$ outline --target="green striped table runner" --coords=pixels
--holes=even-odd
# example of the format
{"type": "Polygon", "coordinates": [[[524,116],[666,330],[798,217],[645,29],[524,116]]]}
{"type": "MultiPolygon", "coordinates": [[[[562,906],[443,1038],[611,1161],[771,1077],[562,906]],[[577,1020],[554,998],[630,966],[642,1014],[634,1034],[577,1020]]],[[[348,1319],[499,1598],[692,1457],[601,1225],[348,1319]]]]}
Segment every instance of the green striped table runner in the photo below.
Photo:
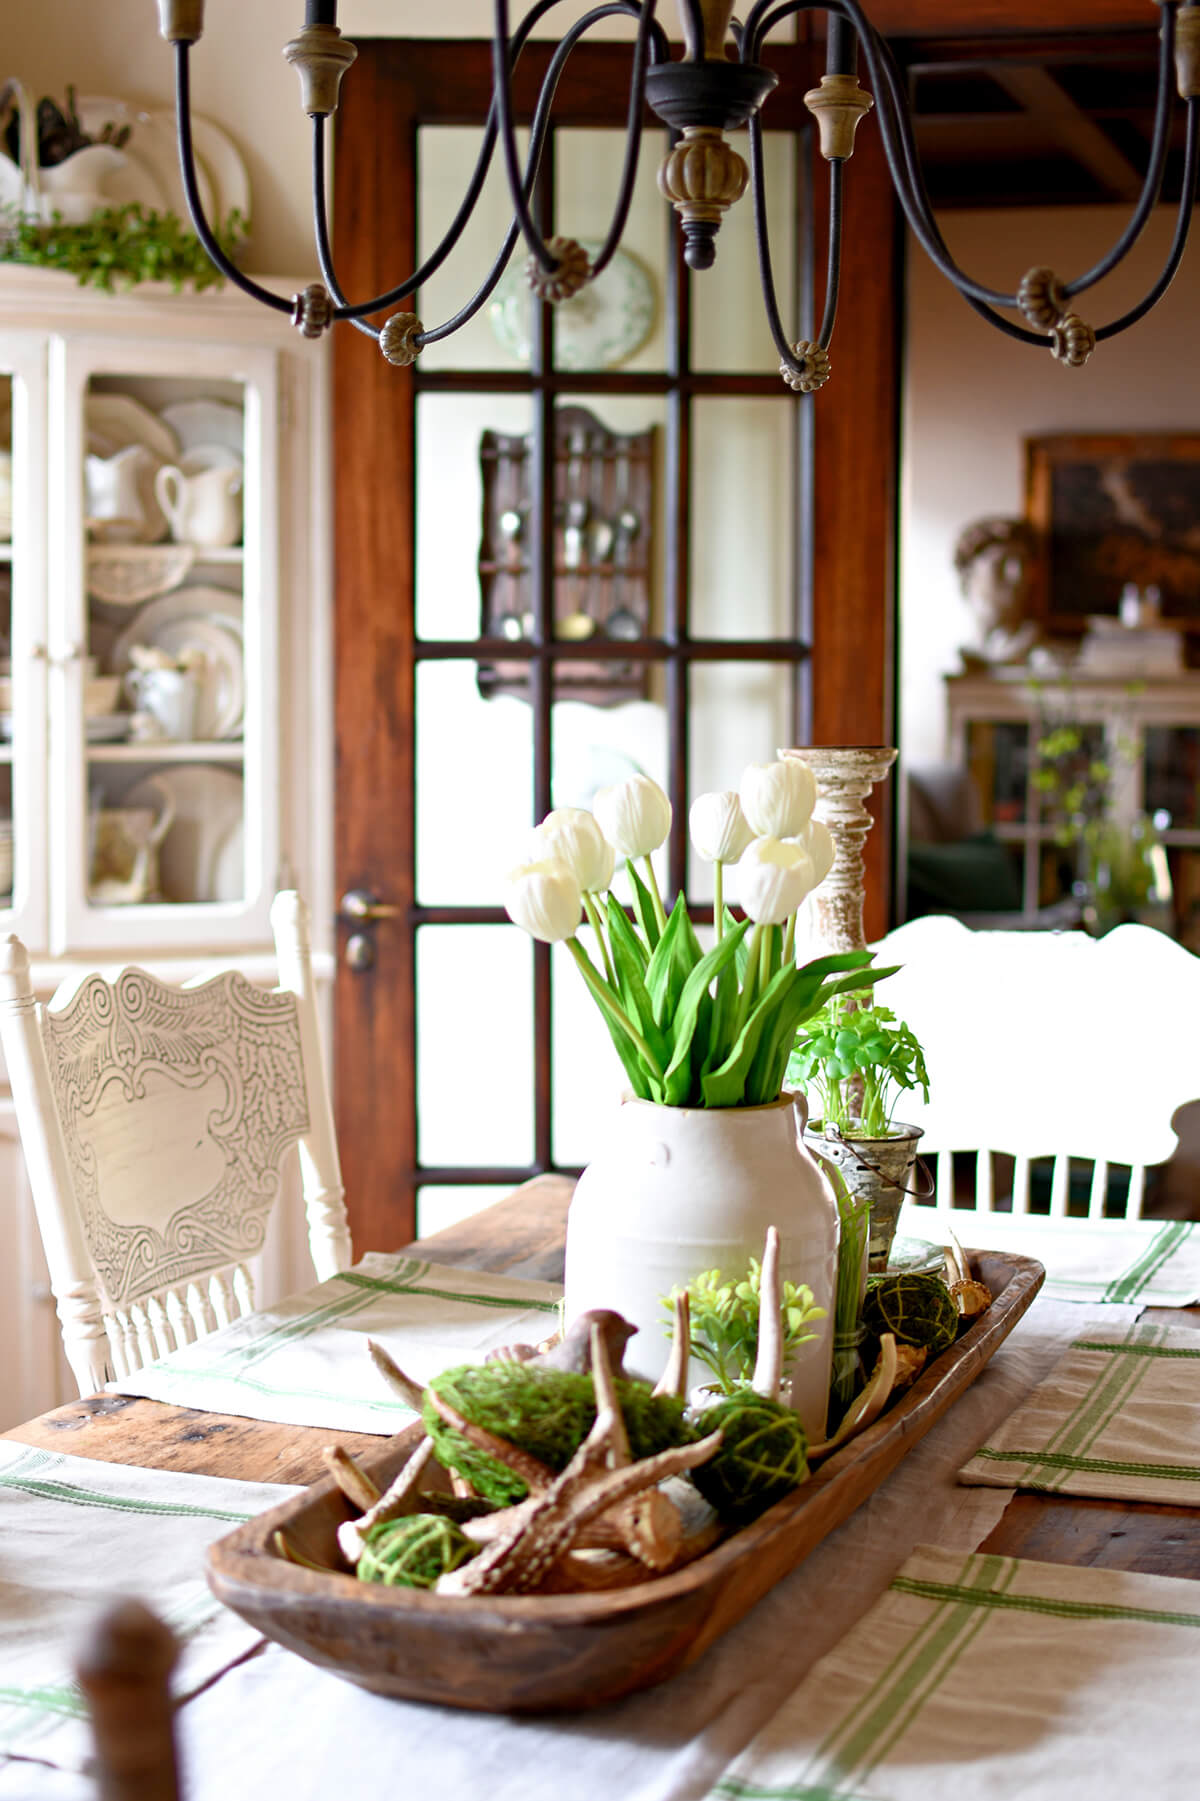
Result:
{"type": "Polygon", "coordinates": [[[1129,1801],[1133,1796],[1162,1801],[1195,1793],[1200,1761],[1193,1721],[1197,1660],[1200,1656],[1200,1586],[1186,1580],[917,1547],[886,1593],[834,1650],[819,1662],[768,1724],[708,1791],[708,1801],[964,1801],[1076,1801],[1129,1801]]]}
{"type": "Polygon", "coordinates": [[[455,1363],[481,1360],[489,1350],[515,1342],[539,1342],[556,1328],[559,1288],[553,1284],[439,1265],[408,1257],[371,1253],[351,1269],[300,1294],[260,1310],[110,1386],[120,1391],[198,1409],[286,1423],[389,1435],[413,1417],[378,1374],[367,1352],[366,1338],[378,1339],[413,1378],[423,1381],[455,1363]]]}
{"type": "Polygon", "coordinates": [[[897,1230],[912,1237],[942,1242],[940,1226],[950,1222],[961,1244],[1028,1255],[1044,1263],[1047,1274],[1042,1293],[1057,1299],[1108,1303],[1137,1303],[1144,1306],[1187,1306],[1200,1299],[1200,1238],[1195,1221],[1051,1220],[1045,1217],[956,1210],[947,1216],[937,1209],[905,1203],[897,1230]]]}
{"type": "Polygon", "coordinates": [[[962,1482],[1200,1507],[1200,1333],[1166,1326],[1134,1326],[1123,1332],[1095,1332],[1076,1341],[1056,1367],[978,1451],[960,1473],[962,1482]]]}
{"type": "Polygon", "coordinates": [[[91,1748],[83,1698],[72,1677],[72,1657],[80,1636],[101,1608],[119,1595],[137,1594],[165,1619],[185,1643],[173,1682],[178,1697],[191,1696],[261,1642],[253,1629],[220,1605],[209,1591],[204,1570],[205,1547],[233,1527],[298,1490],[290,1487],[209,1478],[99,1462],[0,1442],[0,1758],[30,1757],[69,1769],[83,1768],[91,1748]]]}

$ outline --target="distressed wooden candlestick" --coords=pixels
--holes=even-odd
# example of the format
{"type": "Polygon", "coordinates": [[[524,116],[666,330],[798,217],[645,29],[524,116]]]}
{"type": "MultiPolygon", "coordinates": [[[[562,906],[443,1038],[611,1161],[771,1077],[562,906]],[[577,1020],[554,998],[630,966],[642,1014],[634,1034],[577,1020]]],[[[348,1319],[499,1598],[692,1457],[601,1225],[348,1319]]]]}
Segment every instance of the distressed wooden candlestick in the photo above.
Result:
{"type": "Polygon", "coordinates": [[[851,951],[867,947],[863,919],[865,876],[863,848],[873,822],[864,802],[876,783],[886,776],[898,754],[894,747],[786,747],[776,753],[783,758],[798,758],[810,767],[819,791],[814,816],[828,827],[834,840],[835,856],[831,870],[812,898],[814,936],[812,954],[851,951]]]}

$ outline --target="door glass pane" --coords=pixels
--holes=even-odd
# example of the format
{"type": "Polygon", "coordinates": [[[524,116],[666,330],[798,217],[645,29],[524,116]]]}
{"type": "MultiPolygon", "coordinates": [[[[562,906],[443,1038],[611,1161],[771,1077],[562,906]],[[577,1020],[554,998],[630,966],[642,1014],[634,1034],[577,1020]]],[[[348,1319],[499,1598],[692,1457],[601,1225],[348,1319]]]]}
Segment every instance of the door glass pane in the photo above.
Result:
{"type": "Polygon", "coordinates": [[[531,474],[525,459],[532,418],[527,396],[495,395],[422,395],[417,404],[417,504],[416,611],[418,638],[471,640],[482,634],[521,637],[532,604],[528,577],[529,489],[531,474]]]}
{"type": "MultiPolygon", "coordinates": [[[[552,1154],[556,1164],[572,1167],[584,1165],[596,1154],[629,1083],[598,1008],[566,953],[555,952],[552,1031],[553,1078],[552,1154]]],[[[583,929],[579,936],[593,961],[600,967],[591,932],[583,929]]]]}
{"type": "Polygon", "coordinates": [[[423,1164],[456,1166],[527,1165],[533,1154],[532,1093],[532,941],[513,925],[499,926],[424,926],[417,933],[417,993],[419,1158],[423,1164]]]}
{"type": "Polygon", "coordinates": [[[77,674],[87,762],[86,853],[88,903],[105,908],[160,900],[175,903],[236,902],[246,894],[243,757],[252,656],[247,654],[247,619],[258,619],[258,609],[244,607],[243,569],[256,566],[244,540],[245,392],[239,381],[107,372],[91,376],[85,396],[83,510],[86,539],[86,637],[80,669],[68,672],[68,695],[77,674]]]}
{"type": "Polygon", "coordinates": [[[418,1187],[416,1194],[416,1235],[422,1238],[443,1230],[512,1194],[512,1184],[429,1184],[418,1187]]]}
{"type": "MultiPolygon", "coordinates": [[[[716,260],[710,269],[692,274],[692,368],[704,371],[778,372],[779,354],[767,325],[762,299],[754,231],[753,201],[749,186],[743,196],[725,214],[716,238],[716,260]]],[[[772,265],[780,314],[789,339],[810,335],[807,324],[802,331],[796,315],[797,209],[796,157],[798,140],[793,133],[764,132],[764,159],[772,265]]],[[[743,133],[734,135],[734,147],[748,159],[748,143],[743,133]]]]}
{"type": "MultiPolygon", "coordinates": [[[[569,302],[560,303],[554,310],[554,360],[559,369],[661,370],[666,364],[665,310],[668,210],[657,188],[656,172],[666,139],[650,129],[643,136],[633,200],[619,250],[600,276],[569,302]]],[[[560,128],[556,137],[556,231],[578,240],[593,257],[607,235],[622,170],[624,131],[560,128]]]]}
{"type": "MultiPolygon", "coordinates": [[[[417,892],[422,904],[501,904],[501,877],[521,858],[532,823],[532,729],[529,703],[509,692],[481,694],[476,664],[466,660],[420,664],[416,684],[416,746],[417,892]]],[[[388,796],[380,796],[381,809],[391,805],[388,796]]]]}
{"type": "MultiPolygon", "coordinates": [[[[706,791],[737,789],[745,765],[773,761],[778,748],[795,743],[795,671],[789,666],[761,663],[693,665],[689,678],[690,710],[688,742],[691,773],[689,801],[706,791]]],[[[693,899],[712,900],[712,865],[701,861],[689,845],[688,892],[693,899]]],[[[726,899],[736,900],[736,883],[732,871],[726,886],[726,899]]]]}
{"type": "Polygon", "coordinates": [[[795,407],[782,397],[778,400],[745,398],[697,399],[693,408],[690,547],[692,633],[698,637],[791,637],[796,634],[795,588],[797,495],[795,407]]]}
{"type": "MultiPolygon", "coordinates": [[[[504,164],[497,148],[477,204],[460,241],[415,297],[398,304],[397,310],[415,310],[426,328],[434,329],[456,314],[476,293],[500,249],[513,214],[504,164]]],[[[517,240],[502,287],[471,321],[445,340],[426,346],[419,357],[421,370],[494,368],[519,369],[518,339],[527,331],[527,289],[522,273],[526,255],[521,238],[517,240]]],[[[435,250],[456,214],[476,164],[482,134],[477,127],[424,126],[418,132],[418,263],[435,250]]],[[[388,269],[386,278],[393,286],[412,271],[388,269]]],[[[527,132],[516,134],[522,163],[527,153],[527,132]]]]}

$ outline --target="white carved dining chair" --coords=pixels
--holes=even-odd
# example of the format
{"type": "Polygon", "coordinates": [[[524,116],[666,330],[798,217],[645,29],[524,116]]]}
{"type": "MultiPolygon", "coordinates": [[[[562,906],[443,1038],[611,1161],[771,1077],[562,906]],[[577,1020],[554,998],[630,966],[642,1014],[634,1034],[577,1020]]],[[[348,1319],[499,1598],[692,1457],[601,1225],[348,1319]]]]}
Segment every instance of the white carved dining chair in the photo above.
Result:
{"type": "Polygon", "coordinates": [[[1007,1161],[998,1180],[997,1157],[1012,1158],[1011,1211],[1029,1214],[1034,1174],[1049,1173],[1049,1216],[1065,1219],[1082,1210],[1085,1184],[1087,1218],[1141,1216],[1147,1167],[1167,1161],[1178,1144],[1171,1117],[1181,1106],[1200,1097],[1200,959],[1153,928],[1127,923],[1096,940],[1080,932],[972,931],[951,917],[929,916],[899,927],[876,946],[879,966],[903,966],[877,988],[877,1000],[909,1023],[926,1050],[931,1101],[904,1093],[895,1108],[896,1117],[924,1128],[920,1154],[936,1164],[935,1205],[942,1213],[955,1203],[985,1211],[1008,1204],[1007,1161]],[[1076,1181],[1076,1207],[1069,1207],[1072,1175],[1076,1181]]]}
{"type": "Polygon", "coordinates": [[[349,1266],[351,1249],[330,1101],[322,1063],[311,966],[308,911],[298,894],[278,893],[270,910],[281,986],[265,991],[232,970],[174,988],[137,968],[125,968],[112,983],[97,973],[63,985],[45,1008],[34,999],[27,950],[16,936],[0,946],[0,1031],[28,1173],[68,1359],[84,1395],[253,1309],[255,1296],[247,1259],[261,1249],[288,1153],[298,1145],[311,1253],[320,1280],[349,1266]]]}

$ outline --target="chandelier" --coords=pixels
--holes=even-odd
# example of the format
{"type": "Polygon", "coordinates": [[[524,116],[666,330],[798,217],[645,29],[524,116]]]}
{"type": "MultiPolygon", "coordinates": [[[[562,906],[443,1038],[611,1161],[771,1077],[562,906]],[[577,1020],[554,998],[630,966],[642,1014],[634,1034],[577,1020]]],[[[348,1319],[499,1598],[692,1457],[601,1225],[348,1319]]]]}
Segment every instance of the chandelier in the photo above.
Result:
{"type": "Polygon", "coordinates": [[[465,195],[441,242],[414,273],[385,293],[353,302],[343,293],[333,265],[326,194],[327,120],[337,108],[341,78],[357,53],[336,27],[336,0],[307,0],[304,27],[282,52],[300,75],[303,108],[313,121],[313,206],[316,255],[322,279],[289,300],[255,283],[233,264],[204,214],[192,147],[189,54],[203,29],[203,0],[158,0],[162,35],[175,46],[178,141],[183,184],[197,237],[224,277],[265,305],[288,313],[305,337],[318,337],[334,322],[345,321],[378,341],[388,362],[407,367],[426,345],[449,337],[481,311],[499,282],[519,237],[526,243],[530,288],[545,302],[566,300],[602,273],[618,249],[632,202],[646,105],[672,133],[657,181],[682,221],[685,261],[696,271],[712,266],[723,213],[751,187],[762,294],[784,381],[796,391],[811,392],[826,383],[838,295],[844,175],[860,120],[875,106],[890,175],[910,228],[933,263],[983,319],[1022,342],[1046,347],[1067,366],[1082,366],[1098,342],[1132,326],[1160,300],[1180,264],[1197,191],[1200,84],[1200,0],[1162,0],[1157,96],[1148,166],[1138,200],[1115,244],[1091,269],[1068,281],[1044,266],[1027,271],[1014,294],[972,280],[952,258],[932,212],[917,153],[900,70],[887,42],[875,31],[857,0],[755,0],[742,24],[732,18],[734,0],[678,0],[685,54],[674,61],[653,0],[605,0],[568,28],[555,49],[538,95],[524,165],[517,145],[511,74],[534,29],[558,0],[537,0],[511,35],[508,0],[494,0],[493,90],[478,159],[465,195]],[[769,35],[795,15],[815,11],[827,14],[827,72],[803,100],[817,121],[821,152],[829,164],[827,273],[823,314],[816,338],[792,341],[780,316],[767,236],[761,113],[778,77],[759,60],[769,35]],[[593,256],[566,236],[542,237],[530,206],[557,85],[572,50],[596,23],[622,15],[634,24],[625,154],[617,198],[608,232],[593,256]],[[379,327],[370,316],[403,306],[450,254],[472,215],[498,144],[506,172],[514,215],[491,269],[477,291],[450,319],[429,328],[411,311],[397,310],[379,327]],[[1186,144],[1176,228],[1163,268],[1141,300],[1117,318],[1095,329],[1075,309],[1075,302],[1122,261],[1140,236],[1161,194],[1174,102],[1173,86],[1187,105],[1186,144]],[[725,134],[748,126],[749,168],[725,134]],[[874,92],[858,83],[860,59],[874,92]]]}

